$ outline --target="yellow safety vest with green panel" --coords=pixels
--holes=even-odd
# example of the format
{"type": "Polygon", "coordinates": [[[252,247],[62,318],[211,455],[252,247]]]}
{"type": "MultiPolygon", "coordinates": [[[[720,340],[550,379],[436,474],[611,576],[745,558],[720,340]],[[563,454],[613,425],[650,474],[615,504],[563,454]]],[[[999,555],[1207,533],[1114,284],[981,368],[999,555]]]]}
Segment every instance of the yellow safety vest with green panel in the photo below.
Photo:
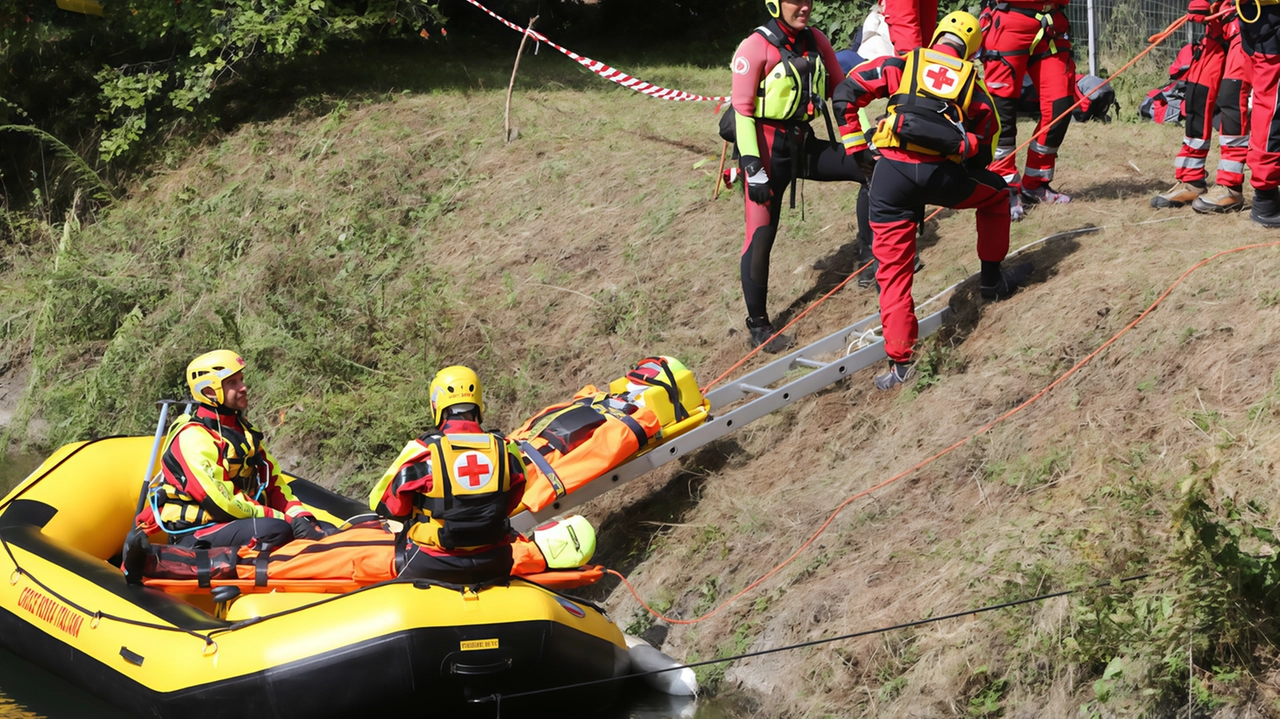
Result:
{"type": "Polygon", "coordinates": [[[823,109],[827,80],[826,69],[810,30],[802,30],[796,37],[799,53],[787,42],[785,36],[776,25],[776,20],[754,30],[780,52],[779,62],[765,74],[757,89],[754,114],[749,117],[737,114],[736,131],[738,148],[741,155],[759,156],[759,148],[755,133],[755,118],[786,122],[806,122],[816,117],[823,109]]]}

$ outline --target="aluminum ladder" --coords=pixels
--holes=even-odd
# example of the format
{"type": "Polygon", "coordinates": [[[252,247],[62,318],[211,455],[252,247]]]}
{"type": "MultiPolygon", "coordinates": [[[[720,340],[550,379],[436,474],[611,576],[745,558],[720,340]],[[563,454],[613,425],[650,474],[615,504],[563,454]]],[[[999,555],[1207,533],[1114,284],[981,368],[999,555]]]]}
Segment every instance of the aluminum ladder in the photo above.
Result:
{"type": "MultiPolygon", "coordinates": [[[[731,432],[835,383],[846,376],[866,368],[886,358],[882,338],[876,336],[874,341],[850,353],[846,350],[869,330],[880,325],[877,313],[721,386],[708,394],[711,415],[703,425],[656,447],[586,484],[537,513],[525,511],[511,518],[512,527],[524,533],[555,515],[565,512],[723,437],[731,432]],[[810,370],[804,375],[787,381],[787,375],[797,370],[810,370]],[[721,416],[718,411],[742,400],[746,401],[721,416]],[[838,357],[827,362],[816,358],[834,354],[838,357]]],[[[936,332],[950,315],[950,308],[943,309],[919,320],[919,335],[922,339],[936,332]]]]}

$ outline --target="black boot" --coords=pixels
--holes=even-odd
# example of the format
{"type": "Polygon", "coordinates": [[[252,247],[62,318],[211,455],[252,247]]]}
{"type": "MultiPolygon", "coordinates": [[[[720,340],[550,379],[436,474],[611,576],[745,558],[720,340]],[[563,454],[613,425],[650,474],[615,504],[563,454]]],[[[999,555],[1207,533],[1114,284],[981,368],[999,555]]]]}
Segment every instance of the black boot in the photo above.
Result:
{"type": "Polygon", "coordinates": [[[768,318],[756,318],[748,317],[746,323],[750,336],[750,342],[752,349],[764,344],[763,351],[770,354],[777,354],[791,347],[794,343],[793,338],[788,335],[778,334],[768,318]]]}
{"type": "Polygon", "coordinates": [[[122,563],[127,582],[132,585],[142,585],[143,574],[147,559],[151,554],[151,546],[144,532],[139,528],[135,528],[128,533],[125,540],[122,563]]]}
{"type": "Polygon", "coordinates": [[[1011,269],[1000,269],[1000,262],[991,262],[983,261],[979,288],[981,297],[985,300],[991,301],[1002,300],[1016,292],[1018,288],[1026,283],[1034,269],[1032,263],[1023,263],[1011,269]]]}
{"type": "Polygon", "coordinates": [[[1280,189],[1273,188],[1268,190],[1256,190],[1252,199],[1251,218],[1254,222],[1268,228],[1280,228],[1280,189]]]}
{"type": "Polygon", "coordinates": [[[860,232],[859,241],[859,252],[857,262],[859,267],[868,265],[858,273],[857,283],[860,288],[868,288],[876,282],[875,277],[879,262],[875,258],[872,249],[872,236],[863,237],[860,232]]]}

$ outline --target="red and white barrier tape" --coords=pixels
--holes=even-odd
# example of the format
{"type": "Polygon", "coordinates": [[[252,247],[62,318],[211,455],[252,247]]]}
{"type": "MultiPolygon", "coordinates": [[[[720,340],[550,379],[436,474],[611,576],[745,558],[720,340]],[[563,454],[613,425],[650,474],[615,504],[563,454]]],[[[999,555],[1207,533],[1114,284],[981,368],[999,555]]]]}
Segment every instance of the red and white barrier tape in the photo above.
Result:
{"type": "Polygon", "coordinates": [[[532,39],[549,45],[601,77],[612,81],[632,90],[654,98],[677,101],[708,101],[720,103],[726,102],[731,98],[722,96],[707,96],[664,88],[643,81],[600,62],[573,52],[553,42],[537,31],[519,26],[498,15],[475,0],[466,1],[512,29],[523,34],[527,33],[532,39]]]}

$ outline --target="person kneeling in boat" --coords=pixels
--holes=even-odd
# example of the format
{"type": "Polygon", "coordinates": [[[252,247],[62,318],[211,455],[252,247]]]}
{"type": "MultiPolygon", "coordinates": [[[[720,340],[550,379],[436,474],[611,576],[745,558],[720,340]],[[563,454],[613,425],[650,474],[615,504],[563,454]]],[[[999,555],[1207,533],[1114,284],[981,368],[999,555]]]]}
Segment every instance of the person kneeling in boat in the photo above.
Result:
{"type": "Polygon", "coordinates": [[[321,524],[295,497],[283,481],[277,464],[265,447],[263,436],[243,415],[248,406],[248,390],[243,377],[245,361],[231,350],[217,350],[196,357],[187,367],[186,379],[193,398],[199,405],[194,416],[171,432],[162,460],[163,483],[151,493],[151,500],[136,521],[143,530],[158,528],[169,534],[172,545],[200,548],[249,546],[263,551],[278,547],[296,538],[316,539],[325,536],[333,528],[321,524]]]}
{"type": "Polygon", "coordinates": [[[455,584],[475,584],[509,576],[513,568],[512,533],[508,517],[519,507],[525,484],[525,467],[516,445],[497,433],[486,432],[480,424],[483,412],[482,387],[475,372],[459,365],[440,369],[430,384],[430,401],[436,429],[410,441],[375,487],[369,505],[378,512],[406,523],[398,542],[397,569],[401,577],[425,578],[455,584]]]}

